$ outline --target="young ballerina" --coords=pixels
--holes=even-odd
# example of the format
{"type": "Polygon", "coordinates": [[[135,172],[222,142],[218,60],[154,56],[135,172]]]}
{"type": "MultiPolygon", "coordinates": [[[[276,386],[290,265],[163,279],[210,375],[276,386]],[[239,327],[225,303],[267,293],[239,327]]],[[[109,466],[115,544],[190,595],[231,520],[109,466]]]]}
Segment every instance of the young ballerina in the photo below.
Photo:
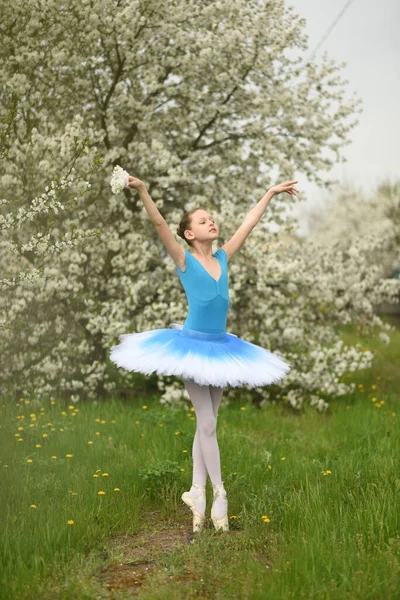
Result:
{"type": "Polygon", "coordinates": [[[173,260],[188,301],[188,313],[184,324],[171,323],[168,329],[157,329],[136,333],[120,334],[120,344],[111,348],[110,358],[113,363],[126,369],[150,375],[154,373],[181,376],[196,414],[196,431],[192,447],[193,470],[191,490],[182,494],[182,499],[190,508],[193,514],[193,531],[201,531],[205,521],[207,472],[213,485],[213,499],[211,518],[216,529],[225,531],[229,530],[227,496],[221,476],[220,455],[216,433],[218,409],[221,401],[224,387],[229,385],[235,387],[247,384],[253,387],[268,385],[281,379],[290,371],[290,365],[277,355],[226,331],[226,324],[229,305],[228,262],[239,249],[263,215],[272,197],[282,191],[294,196],[299,191],[294,185],[298,181],[288,181],[272,187],[250,212],[230,240],[212,254],[212,244],[218,237],[219,229],[212,215],[201,208],[184,213],[176,233],[195,251],[190,252],[179,244],[147,191],[144,182],[130,175],[128,187],[137,190],[166,250],[173,260]]]}

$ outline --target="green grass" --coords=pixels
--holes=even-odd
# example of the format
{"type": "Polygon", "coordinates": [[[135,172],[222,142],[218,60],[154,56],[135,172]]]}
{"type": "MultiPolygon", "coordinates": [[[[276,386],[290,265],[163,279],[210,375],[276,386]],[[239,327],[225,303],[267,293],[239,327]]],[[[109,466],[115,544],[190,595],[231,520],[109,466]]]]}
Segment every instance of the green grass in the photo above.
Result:
{"type": "MultiPolygon", "coordinates": [[[[235,403],[220,407],[218,429],[223,478],[229,498],[230,533],[215,533],[211,524],[191,542],[191,513],[179,497],[191,484],[191,446],[195,429],[194,413],[187,408],[163,408],[156,397],[123,403],[113,399],[101,405],[82,404],[77,412],[57,403],[41,405],[4,402],[1,411],[0,466],[2,470],[0,530],[0,596],[1,600],[111,598],[132,598],[135,580],[141,598],[286,599],[400,599],[399,422],[399,332],[394,332],[390,347],[373,340],[357,340],[377,353],[372,370],[344,378],[364,385],[351,397],[343,397],[331,402],[329,411],[323,415],[306,405],[300,415],[282,405],[256,407],[235,403]]],[[[354,343],[356,337],[350,327],[342,333],[345,340],[354,343]]],[[[207,515],[211,505],[211,487],[208,483],[207,515]]]]}

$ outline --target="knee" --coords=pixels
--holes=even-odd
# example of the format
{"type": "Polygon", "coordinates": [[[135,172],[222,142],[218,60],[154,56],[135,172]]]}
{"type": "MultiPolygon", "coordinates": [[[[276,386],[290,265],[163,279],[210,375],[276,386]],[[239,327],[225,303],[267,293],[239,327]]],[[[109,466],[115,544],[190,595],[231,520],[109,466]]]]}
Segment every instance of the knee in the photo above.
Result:
{"type": "Polygon", "coordinates": [[[200,433],[200,435],[207,437],[212,437],[216,434],[217,418],[214,416],[209,416],[200,423],[199,422],[198,426],[200,433]]]}

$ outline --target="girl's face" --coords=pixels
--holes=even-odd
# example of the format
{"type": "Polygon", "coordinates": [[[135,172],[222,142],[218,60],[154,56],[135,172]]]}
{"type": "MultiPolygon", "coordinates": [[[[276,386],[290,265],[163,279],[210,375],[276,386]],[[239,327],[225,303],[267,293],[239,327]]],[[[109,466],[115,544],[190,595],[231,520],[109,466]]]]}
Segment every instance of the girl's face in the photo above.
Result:
{"type": "Polygon", "coordinates": [[[212,240],[217,239],[219,231],[213,217],[206,211],[202,209],[198,209],[192,216],[191,221],[191,226],[190,230],[185,230],[185,234],[189,234],[187,238],[192,239],[191,232],[199,241],[208,240],[212,240]]]}

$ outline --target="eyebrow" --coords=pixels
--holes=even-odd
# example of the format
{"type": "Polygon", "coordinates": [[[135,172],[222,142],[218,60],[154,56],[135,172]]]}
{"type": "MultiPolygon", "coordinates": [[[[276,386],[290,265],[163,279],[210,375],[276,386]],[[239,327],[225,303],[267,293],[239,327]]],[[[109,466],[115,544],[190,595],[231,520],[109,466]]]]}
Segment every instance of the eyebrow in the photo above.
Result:
{"type": "MultiPolygon", "coordinates": [[[[201,217],[200,216],[200,221],[201,219],[205,219],[208,217],[203,217],[205,216],[201,217]]],[[[214,217],[210,216],[212,220],[213,219],[214,221],[214,217]]]]}

